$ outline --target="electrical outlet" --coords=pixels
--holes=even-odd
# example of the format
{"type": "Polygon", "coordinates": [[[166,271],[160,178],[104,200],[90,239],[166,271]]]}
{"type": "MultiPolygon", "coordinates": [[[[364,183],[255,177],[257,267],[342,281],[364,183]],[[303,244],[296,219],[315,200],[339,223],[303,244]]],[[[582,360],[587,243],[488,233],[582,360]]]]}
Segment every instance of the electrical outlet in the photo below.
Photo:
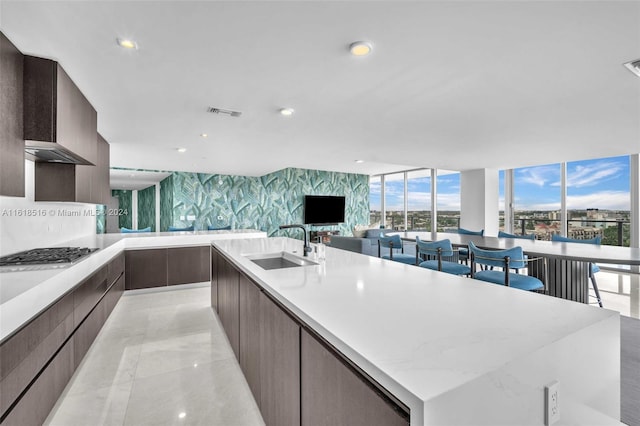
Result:
{"type": "Polygon", "coordinates": [[[559,382],[556,380],[546,385],[544,389],[545,397],[545,425],[553,425],[558,421],[560,417],[559,400],[559,382]]]}
{"type": "Polygon", "coordinates": [[[196,219],[196,216],[194,215],[188,215],[187,218],[188,221],[192,221],[196,219]]]}

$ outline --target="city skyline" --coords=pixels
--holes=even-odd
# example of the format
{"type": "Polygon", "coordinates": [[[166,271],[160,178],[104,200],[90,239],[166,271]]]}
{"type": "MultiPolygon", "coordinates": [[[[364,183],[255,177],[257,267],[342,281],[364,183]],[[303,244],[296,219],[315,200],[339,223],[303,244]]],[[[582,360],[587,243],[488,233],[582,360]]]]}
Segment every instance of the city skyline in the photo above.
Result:
{"type": "MultiPolygon", "coordinates": [[[[622,156],[598,159],[567,162],[567,210],[585,210],[589,208],[596,208],[604,210],[630,210],[630,173],[628,156],[622,156]]],[[[560,163],[514,169],[514,200],[515,210],[536,210],[551,211],[560,209],[560,163]]],[[[430,171],[409,172],[408,185],[408,211],[430,210],[430,171]]],[[[460,210],[460,176],[459,172],[439,171],[438,180],[438,210],[460,210]]],[[[385,176],[385,187],[386,209],[390,211],[402,210],[404,193],[402,173],[385,176]]],[[[370,185],[370,210],[380,210],[380,180],[372,178],[370,185]]],[[[504,210],[504,170],[499,172],[499,209],[504,210]]]]}

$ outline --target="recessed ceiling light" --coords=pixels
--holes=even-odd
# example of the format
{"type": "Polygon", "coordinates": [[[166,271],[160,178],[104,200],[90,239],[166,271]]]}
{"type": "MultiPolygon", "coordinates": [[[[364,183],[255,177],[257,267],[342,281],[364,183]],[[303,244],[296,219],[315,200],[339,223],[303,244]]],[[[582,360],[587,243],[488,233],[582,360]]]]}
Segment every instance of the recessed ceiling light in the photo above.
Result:
{"type": "Polygon", "coordinates": [[[349,47],[350,53],[355,56],[365,56],[371,53],[372,49],[372,43],[365,41],[358,41],[353,43],[349,47]]]}
{"type": "Polygon", "coordinates": [[[126,49],[134,49],[134,50],[138,48],[137,43],[134,41],[129,39],[125,39],[117,38],[117,44],[122,47],[126,49]]]}
{"type": "Polygon", "coordinates": [[[631,71],[631,72],[640,77],[640,59],[632,61],[631,61],[624,64],[625,67],[631,71]]]}
{"type": "Polygon", "coordinates": [[[356,163],[364,163],[364,160],[355,160],[356,163]]]}
{"type": "Polygon", "coordinates": [[[181,420],[182,419],[186,417],[186,412],[182,412],[178,414],[178,416],[181,420]]]}
{"type": "Polygon", "coordinates": [[[185,148],[178,148],[176,149],[179,153],[183,153],[187,151],[187,149],[185,148]]]}
{"type": "Polygon", "coordinates": [[[203,138],[207,138],[208,136],[208,134],[207,133],[203,133],[199,135],[203,138]]]}
{"type": "Polygon", "coordinates": [[[294,111],[294,109],[290,108],[283,108],[279,110],[280,114],[284,116],[289,116],[293,115],[294,111]]]}

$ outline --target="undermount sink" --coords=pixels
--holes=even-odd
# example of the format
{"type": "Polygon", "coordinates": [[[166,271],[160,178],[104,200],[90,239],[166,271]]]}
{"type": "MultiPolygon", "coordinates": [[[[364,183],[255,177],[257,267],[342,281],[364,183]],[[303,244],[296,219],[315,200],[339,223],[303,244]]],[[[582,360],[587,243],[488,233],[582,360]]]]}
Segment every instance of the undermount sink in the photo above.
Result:
{"type": "Polygon", "coordinates": [[[245,255],[245,257],[264,269],[266,270],[305,266],[318,265],[318,263],[292,254],[287,252],[281,251],[281,252],[253,254],[249,255],[245,255]]]}

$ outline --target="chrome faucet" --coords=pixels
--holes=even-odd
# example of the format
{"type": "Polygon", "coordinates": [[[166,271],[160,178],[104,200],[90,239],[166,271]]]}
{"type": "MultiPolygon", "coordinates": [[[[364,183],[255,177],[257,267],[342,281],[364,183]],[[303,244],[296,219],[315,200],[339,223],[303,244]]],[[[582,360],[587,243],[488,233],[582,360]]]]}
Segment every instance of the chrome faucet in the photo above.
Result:
{"type": "Polygon", "coordinates": [[[303,230],[304,236],[304,241],[303,256],[307,257],[308,253],[312,251],[312,249],[309,244],[307,235],[307,231],[305,227],[303,225],[299,224],[291,224],[289,225],[283,225],[279,226],[279,230],[280,229],[299,228],[303,230]]]}

